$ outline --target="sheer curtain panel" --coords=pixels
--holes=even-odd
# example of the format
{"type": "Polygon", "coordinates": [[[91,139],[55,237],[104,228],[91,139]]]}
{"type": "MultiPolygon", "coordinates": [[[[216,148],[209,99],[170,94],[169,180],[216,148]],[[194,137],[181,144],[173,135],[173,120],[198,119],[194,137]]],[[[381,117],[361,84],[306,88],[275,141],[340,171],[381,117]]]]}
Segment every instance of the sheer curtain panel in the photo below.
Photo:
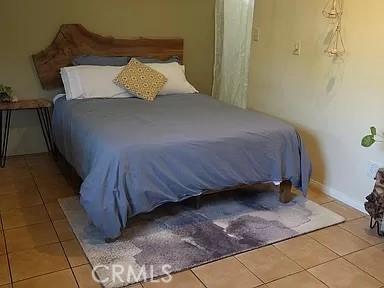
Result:
{"type": "Polygon", "coordinates": [[[252,36],[253,17],[254,7],[254,0],[216,0],[216,7],[215,52],[214,80],[213,89],[213,96],[227,103],[235,105],[242,108],[246,108],[247,102],[248,79],[249,65],[252,36]]]}

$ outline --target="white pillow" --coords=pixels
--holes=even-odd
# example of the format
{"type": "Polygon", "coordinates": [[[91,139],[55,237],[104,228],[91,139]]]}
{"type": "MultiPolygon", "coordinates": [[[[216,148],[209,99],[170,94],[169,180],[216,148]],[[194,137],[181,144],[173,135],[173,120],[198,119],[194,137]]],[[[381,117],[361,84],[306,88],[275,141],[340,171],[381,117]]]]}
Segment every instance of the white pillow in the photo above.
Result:
{"type": "Polygon", "coordinates": [[[77,74],[73,71],[69,71],[69,67],[67,68],[61,68],[60,72],[61,76],[64,86],[66,97],[67,100],[71,100],[73,99],[80,98],[83,93],[83,91],[77,79],[77,74]]]}
{"type": "Polygon", "coordinates": [[[124,67],[107,66],[79,65],[81,66],[66,67],[61,69],[61,74],[64,85],[67,100],[93,98],[124,98],[135,97],[124,89],[114,84],[113,80],[121,71],[124,67]]]}
{"type": "Polygon", "coordinates": [[[65,94],[56,94],[58,95],[54,96],[52,100],[53,104],[55,104],[57,100],[63,97],[67,97],[66,96],[65,94]]]}
{"type": "Polygon", "coordinates": [[[165,76],[168,80],[164,87],[163,87],[158,95],[176,94],[195,93],[199,93],[187,80],[185,74],[185,67],[175,62],[171,63],[144,63],[147,65],[161,73],[165,76]]]}

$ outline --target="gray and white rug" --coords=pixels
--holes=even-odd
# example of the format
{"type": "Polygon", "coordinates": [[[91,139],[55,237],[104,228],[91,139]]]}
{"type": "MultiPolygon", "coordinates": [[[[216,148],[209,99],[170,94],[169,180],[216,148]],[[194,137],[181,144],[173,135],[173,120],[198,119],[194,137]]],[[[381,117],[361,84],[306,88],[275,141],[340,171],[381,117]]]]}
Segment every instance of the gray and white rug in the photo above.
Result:
{"type": "Polygon", "coordinates": [[[204,201],[201,209],[196,209],[186,206],[169,206],[157,210],[152,213],[134,218],[130,222],[128,227],[118,241],[108,244],[103,241],[103,237],[89,221],[85,212],[82,208],[77,197],[61,199],[60,203],[68,220],[81,244],[92,266],[97,268],[96,272],[99,278],[104,281],[104,287],[120,287],[140,281],[164,275],[168,272],[177,272],[229,256],[294,237],[306,233],[343,222],[344,218],[317,204],[302,197],[296,197],[290,204],[281,204],[278,200],[278,194],[272,192],[254,193],[247,192],[223,197],[215,197],[211,200],[204,201]],[[114,277],[112,271],[116,269],[124,271],[124,277],[114,277]]]}

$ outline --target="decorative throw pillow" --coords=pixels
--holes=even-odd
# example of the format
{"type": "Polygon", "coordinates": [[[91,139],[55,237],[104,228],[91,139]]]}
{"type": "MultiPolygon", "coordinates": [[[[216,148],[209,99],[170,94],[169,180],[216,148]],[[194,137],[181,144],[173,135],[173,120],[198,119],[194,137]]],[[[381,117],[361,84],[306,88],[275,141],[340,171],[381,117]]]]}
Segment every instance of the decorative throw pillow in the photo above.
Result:
{"type": "Polygon", "coordinates": [[[133,58],[130,61],[123,69],[114,80],[115,84],[126,89],[131,93],[135,95],[140,98],[144,99],[148,101],[153,101],[166,83],[167,79],[164,75],[148,66],[140,62],[137,59],[133,58]]]}

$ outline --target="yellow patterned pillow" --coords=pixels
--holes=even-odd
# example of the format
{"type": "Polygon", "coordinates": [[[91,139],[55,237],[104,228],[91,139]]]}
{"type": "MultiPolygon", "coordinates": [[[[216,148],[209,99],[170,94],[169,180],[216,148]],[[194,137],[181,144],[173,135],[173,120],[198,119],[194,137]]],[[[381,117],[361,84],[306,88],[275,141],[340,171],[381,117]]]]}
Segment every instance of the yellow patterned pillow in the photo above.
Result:
{"type": "Polygon", "coordinates": [[[153,101],[166,83],[167,79],[164,75],[148,66],[140,62],[136,59],[132,58],[128,64],[124,68],[114,80],[114,83],[119,86],[126,89],[131,93],[140,98],[144,99],[148,101],[153,101]]]}

